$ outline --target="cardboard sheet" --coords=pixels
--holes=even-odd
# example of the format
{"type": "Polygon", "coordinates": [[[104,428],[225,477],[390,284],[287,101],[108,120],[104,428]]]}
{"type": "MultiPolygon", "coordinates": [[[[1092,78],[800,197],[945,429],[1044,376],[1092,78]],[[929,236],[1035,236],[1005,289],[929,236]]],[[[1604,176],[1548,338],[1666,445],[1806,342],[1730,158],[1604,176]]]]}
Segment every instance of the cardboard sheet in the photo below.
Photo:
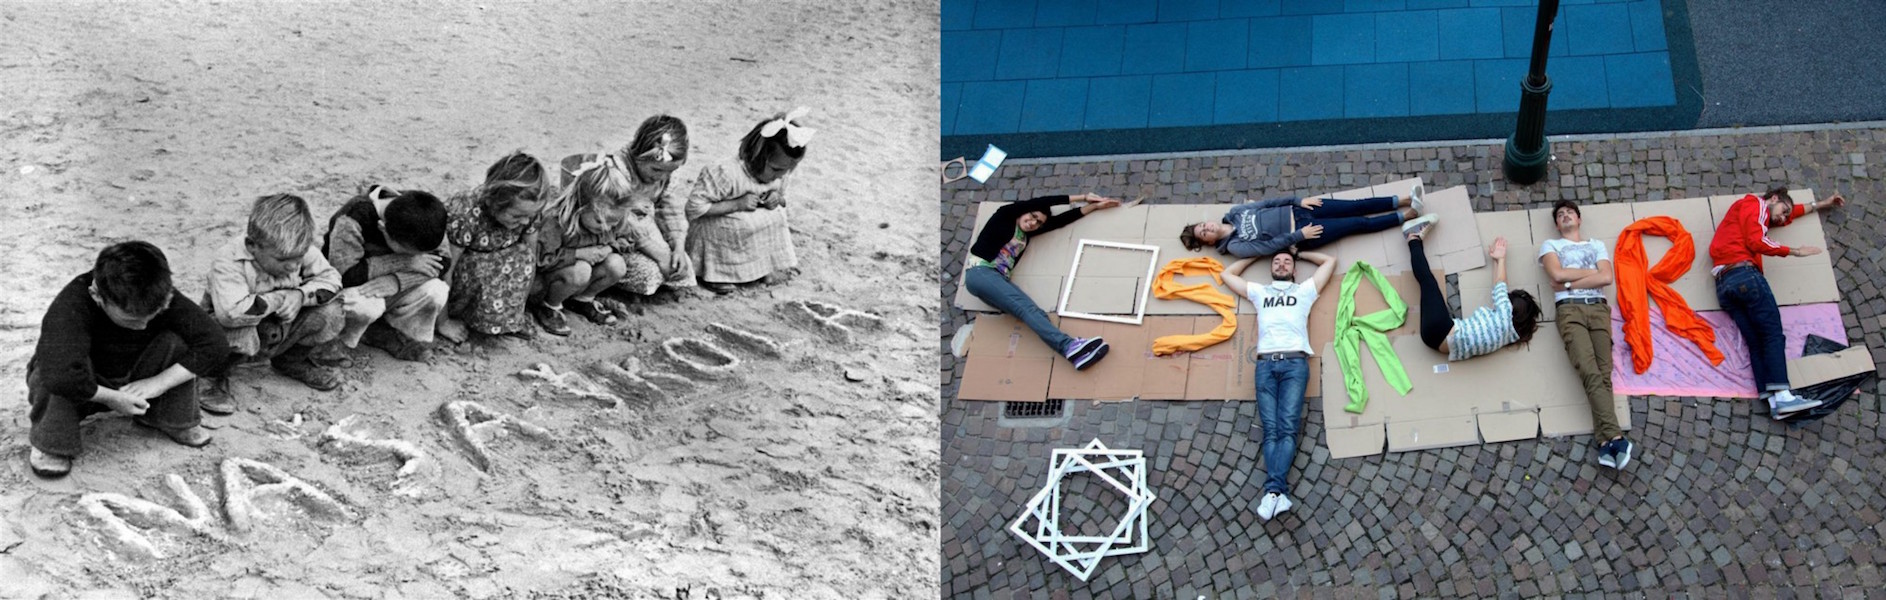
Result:
{"type": "Polygon", "coordinates": [[[1808,356],[1792,360],[1787,363],[1790,384],[1797,389],[1853,375],[1875,371],[1876,367],[1868,348],[1862,345],[1831,354],[1808,356]]]}
{"type": "MultiPolygon", "coordinates": [[[[1439,257],[1439,265],[1449,274],[1485,265],[1485,253],[1480,241],[1481,236],[1473,213],[1471,197],[1466,186],[1457,186],[1439,190],[1428,190],[1425,200],[1427,212],[1439,216],[1440,223],[1424,240],[1424,247],[1431,261],[1439,257]]],[[[1399,238],[1398,228],[1393,234],[1399,238]]]]}
{"type": "MultiPolygon", "coordinates": [[[[975,326],[967,346],[966,364],[959,395],[962,399],[1012,401],[1040,401],[1046,398],[1050,369],[1054,361],[1065,362],[1018,319],[1008,315],[981,315],[976,319],[975,326]]],[[[1050,320],[1058,322],[1057,318],[1050,316],[1050,320]]]]}
{"type": "Polygon", "coordinates": [[[1190,353],[1182,353],[1161,357],[1151,355],[1151,342],[1163,336],[1193,334],[1196,319],[1191,317],[1171,316],[1155,316],[1146,318],[1142,326],[1145,331],[1145,347],[1136,349],[1144,353],[1144,375],[1139,393],[1140,398],[1146,400],[1179,400],[1185,397],[1187,381],[1189,377],[1190,353]]]}
{"type": "MultiPolygon", "coordinates": [[[[1615,392],[1624,394],[1695,397],[1755,398],[1755,386],[1746,343],[1730,317],[1722,311],[1702,311],[1697,314],[1715,328],[1717,349],[1726,357],[1720,366],[1711,366],[1695,344],[1665,330],[1662,312],[1652,303],[1650,318],[1654,356],[1650,370],[1642,374],[1635,373],[1632,367],[1632,350],[1624,340],[1622,315],[1613,306],[1612,317],[1614,369],[1613,386],[1615,392]]],[[[1849,343],[1837,302],[1781,307],[1786,353],[1790,359],[1800,359],[1807,335],[1813,334],[1844,344],[1849,343]]]]}
{"type": "Polygon", "coordinates": [[[1331,458],[1337,459],[1376,455],[1384,452],[1386,438],[1386,428],[1381,424],[1376,424],[1351,428],[1329,428],[1325,431],[1331,458]]]}
{"type": "MultiPolygon", "coordinates": [[[[1256,343],[1255,316],[1238,316],[1238,334],[1228,341],[1189,354],[1189,373],[1184,400],[1253,400],[1256,394],[1254,375],[1255,367],[1249,356],[1256,343]]],[[[1221,316],[1193,317],[1193,333],[1207,333],[1223,322],[1221,316]]]]}
{"type": "Polygon", "coordinates": [[[1129,316],[1135,314],[1142,288],[1141,278],[1136,276],[1081,276],[1074,279],[1066,310],[1078,313],[1129,316]]]}
{"type": "Polygon", "coordinates": [[[1050,399],[1078,399],[1111,400],[1132,399],[1140,395],[1151,350],[1147,327],[1077,319],[1062,320],[1062,331],[1077,338],[1103,337],[1111,347],[1108,355],[1084,371],[1076,371],[1070,361],[1054,360],[1049,375],[1046,397],[1050,399]]]}

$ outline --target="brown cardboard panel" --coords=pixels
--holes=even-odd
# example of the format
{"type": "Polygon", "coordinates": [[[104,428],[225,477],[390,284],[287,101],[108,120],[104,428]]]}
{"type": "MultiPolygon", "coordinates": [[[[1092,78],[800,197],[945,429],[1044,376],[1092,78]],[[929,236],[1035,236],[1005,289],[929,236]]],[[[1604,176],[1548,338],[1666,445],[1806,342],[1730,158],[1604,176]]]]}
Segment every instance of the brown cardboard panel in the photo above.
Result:
{"type": "MultiPolygon", "coordinates": [[[[1551,284],[1550,278],[1537,259],[1539,249],[1537,245],[1516,243],[1509,240],[1507,249],[1506,268],[1509,287],[1522,286],[1531,286],[1535,284],[1551,284]]],[[[1494,263],[1489,261],[1488,269],[1493,269],[1494,263]]]]}
{"type": "Polygon", "coordinates": [[[1684,222],[1687,230],[1690,222],[1708,222],[1713,224],[1714,220],[1707,197],[1688,198],[1634,203],[1630,204],[1634,219],[1639,220],[1653,216],[1668,216],[1684,222]]]}
{"type": "MultiPolygon", "coordinates": [[[[1420,303],[1419,286],[1412,273],[1384,274],[1385,279],[1395,291],[1407,309],[1402,326],[1390,331],[1391,336],[1418,332],[1418,307],[1420,303]]],[[[1356,289],[1354,314],[1358,316],[1371,314],[1389,308],[1384,294],[1366,276],[1356,289]]],[[[1348,275],[1344,272],[1341,277],[1335,278],[1324,292],[1333,301],[1339,298],[1341,291],[1341,280],[1348,275]]],[[[1330,309],[1331,319],[1330,326],[1333,337],[1334,315],[1334,304],[1330,309]]]]}
{"type": "MultiPolygon", "coordinates": [[[[1151,345],[1154,340],[1167,335],[1180,335],[1194,333],[1194,319],[1190,317],[1170,316],[1155,316],[1146,318],[1143,324],[1145,343],[1144,375],[1139,397],[1146,400],[1176,400],[1185,398],[1187,380],[1189,375],[1190,352],[1159,357],[1151,355],[1151,345]]],[[[1121,347],[1115,345],[1116,351],[1121,347]]]]}
{"type": "Polygon", "coordinates": [[[1140,244],[1145,238],[1145,228],[1150,206],[1141,205],[1094,211],[1056,232],[1077,239],[1091,239],[1122,243],[1140,244]]]}
{"type": "MultiPolygon", "coordinates": [[[[1542,240],[1535,238],[1532,229],[1530,211],[1518,210],[1483,212],[1473,213],[1482,246],[1490,246],[1494,239],[1503,236],[1512,244],[1537,244],[1542,240]]],[[[1440,227],[1447,226],[1441,223],[1440,227]]]]}
{"type": "Polygon", "coordinates": [[[1386,440],[1386,428],[1380,424],[1349,428],[1334,428],[1325,430],[1331,458],[1338,459],[1383,454],[1386,440]]]}
{"type": "Polygon", "coordinates": [[[1425,200],[1427,213],[1439,215],[1440,223],[1424,240],[1424,245],[1430,256],[1441,256],[1454,252],[1480,246],[1480,234],[1475,220],[1470,196],[1466,186],[1457,186],[1440,190],[1428,190],[1425,200]]]}
{"type": "MultiPolygon", "coordinates": [[[[1455,274],[1485,267],[1490,264],[1484,252],[1481,248],[1476,247],[1440,255],[1438,263],[1446,274],[1455,274]]],[[[1430,255],[1429,259],[1431,267],[1436,264],[1436,257],[1430,255]]]]}
{"type": "Polygon", "coordinates": [[[1571,435],[1591,435],[1596,429],[1590,413],[1589,405],[1585,404],[1541,407],[1539,414],[1539,423],[1542,434],[1547,437],[1557,437],[1571,435]]]}
{"type": "Polygon", "coordinates": [[[1331,355],[1322,354],[1322,349],[1328,347],[1333,339],[1336,308],[1339,301],[1342,272],[1332,275],[1332,281],[1319,292],[1318,298],[1313,305],[1309,316],[1308,333],[1310,346],[1323,356],[1328,357],[1331,355]]]}
{"type": "Polygon", "coordinates": [[[1063,360],[1055,361],[1050,374],[1047,397],[1053,399],[1082,399],[1109,400],[1130,399],[1139,396],[1146,372],[1146,360],[1151,357],[1150,341],[1146,338],[1147,330],[1141,326],[1072,319],[1062,320],[1063,331],[1075,337],[1104,337],[1111,348],[1107,357],[1083,371],[1076,371],[1071,362],[1063,360]]]}
{"type": "Polygon", "coordinates": [[[1139,295],[1142,289],[1139,277],[1082,276],[1076,278],[1069,293],[1066,311],[1090,314],[1118,316],[1132,316],[1139,302],[1139,295]]]}
{"type": "MultiPolygon", "coordinates": [[[[1248,357],[1248,352],[1256,343],[1255,316],[1238,316],[1238,329],[1241,334],[1221,343],[1190,354],[1189,372],[1184,400],[1247,400],[1255,398],[1254,367],[1248,357]]],[[[1193,317],[1193,333],[1207,333],[1222,323],[1222,317],[1193,317]]]]}
{"type": "MultiPolygon", "coordinates": [[[[1018,319],[1011,315],[979,315],[966,348],[967,359],[959,397],[972,400],[1037,401],[1045,399],[1051,363],[1060,360],[1058,352],[1050,349],[1018,319]]],[[[1051,322],[1058,322],[1057,317],[1049,316],[1051,322]]]]}
{"type": "MultiPolygon", "coordinates": [[[[1046,311],[1051,311],[1056,306],[1061,290],[1062,276],[1016,275],[1009,278],[1013,283],[1046,311]]],[[[994,313],[999,311],[968,292],[959,282],[957,305],[965,310],[994,313]]]]}
{"type": "Polygon", "coordinates": [[[1813,257],[1770,258],[1764,261],[1764,272],[1778,304],[1782,306],[1828,302],[1835,302],[1840,299],[1835,278],[1831,265],[1825,261],[1824,254],[1813,257]]]}
{"type": "Polygon", "coordinates": [[[1808,356],[1788,361],[1787,367],[1790,384],[1797,388],[1809,386],[1860,373],[1872,372],[1876,369],[1873,359],[1867,347],[1863,345],[1856,345],[1845,350],[1831,354],[1808,356]]]}
{"type": "Polygon", "coordinates": [[[1317,355],[1312,355],[1307,359],[1308,373],[1308,379],[1306,383],[1305,398],[1320,397],[1322,393],[1321,377],[1322,369],[1322,357],[1317,355]]]}
{"type": "MultiPolygon", "coordinates": [[[[1381,268],[1393,261],[1391,252],[1384,243],[1386,232],[1348,236],[1315,251],[1330,255],[1338,260],[1338,276],[1348,270],[1351,265],[1362,262],[1381,268]]],[[[1404,246],[1400,251],[1403,256],[1401,263],[1406,264],[1406,250],[1404,246]]],[[[1262,265],[1266,273],[1265,277],[1268,281],[1268,265],[1262,265]]],[[[1253,265],[1252,270],[1258,269],[1259,265],[1253,265]]]]}
{"type": "MultiPolygon", "coordinates": [[[[1588,237],[1615,239],[1624,228],[1636,221],[1631,203],[1612,203],[1608,204],[1585,205],[1580,207],[1582,221],[1581,232],[1588,237]]],[[[1543,210],[1550,226],[1549,208],[1543,210]]],[[[1535,240],[1539,237],[1535,228],[1535,240]]],[[[1547,230],[1555,232],[1555,228],[1547,230]]]]}
{"type": "Polygon", "coordinates": [[[1063,277],[1069,274],[1075,247],[1077,240],[1064,228],[1039,237],[1031,238],[1021,258],[1011,270],[1011,278],[1025,276],[1054,277],[1063,277]]]}
{"type": "Polygon", "coordinates": [[[1465,398],[1436,393],[1434,365],[1445,363],[1445,355],[1428,348],[1415,333],[1391,337],[1390,342],[1412,386],[1405,397],[1390,386],[1373,358],[1372,350],[1362,349],[1364,379],[1370,391],[1370,410],[1384,410],[1389,423],[1455,415],[1468,415],[1472,413],[1471,406],[1464,404],[1465,398]],[[1446,408],[1457,403],[1459,408],[1446,408]]]}
{"type": "Polygon", "coordinates": [[[1445,364],[1446,372],[1433,374],[1429,388],[1436,400],[1422,403],[1419,407],[1433,412],[1405,415],[1410,418],[1444,414],[1438,411],[1461,413],[1509,411],[1537,406],[1585,404],[1582,384],[1565,353],[1562,340],[1554,326],[1542,326],[1534,334],[1529,346],[1511,345],[1491,354],[1445,364]]]}
{"type": "Polygon", "coordinates": [[[1408,178],[1370,186],[1370,196],[1374,197],[1387,196],[1407,197],[1411,195],[1413,186],[1423,181],[1418,178],[1408,178]]]}
{"type": "Polygon", "coordinates": [[[1148,266],[1152,266],[1154,271],[1165,263],[1151,251],[1087,244],[1080,249],[1080,262],[1074,274],[1077,280],[1092,277],[1147,277],[1148,266]]]}
{"type": "MultiPolygon", "coordinates": [[[[1148,243],[1156,243],[1169,240],[1177,244],[1182,227],[1201,222],[1220,222],[1226,213],[1235,205],[1227,204],[1164,204],[1160,205],[1145,205],[1146,218],[1141,237],[1148,243]]],[[[1207,249],[1211,255],[1217,254],[1207,249]]]]}
{"type": "Polygon", "coordinates": [[[1007,358],[988,356],[969,356],[958,396],[966,400],[1009,401],[1042,401],[1046,399],[1051,363],[1062,359],[1054,358],[1007,358]]]}
{"type": "Polygon", "coordinates": [[[1415,421],[1391,422],[1387,424],[1388,451],[1397,452],[1477,444],[1481,442],[1478,425],[1472,415],[1462,415],[1415,421]]]}
{"type": "Polygon", "coordinates": [[[1538,438],[1539,418],[1537,409],[1517,409],[1508,411],[1484,412],[1476,414],[1476,421],[1482,438],[1485,442],[1492,443],[1538,438]]]}
{"type": "Polygon", "coordinates": [[[1719,225],[1726,216],[1729,208],[1737,201],[1750,194],[1730,194],[1724,195],[1711,196],[1707,198],[1710,208],[1713,222],[1719,225]]]}

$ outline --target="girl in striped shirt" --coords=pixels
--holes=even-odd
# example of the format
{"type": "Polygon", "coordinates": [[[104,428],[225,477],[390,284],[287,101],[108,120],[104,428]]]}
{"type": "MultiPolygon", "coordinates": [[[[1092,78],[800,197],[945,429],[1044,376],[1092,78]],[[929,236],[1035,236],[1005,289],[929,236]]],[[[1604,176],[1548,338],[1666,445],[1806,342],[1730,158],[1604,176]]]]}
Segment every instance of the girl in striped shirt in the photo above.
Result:
{"type": "Polygon", "coordinates": [[[1447,354],[1451,362],[1491,353],[1509,344],[1529,342],[1542,316],[1542,309],[1528,291],[1508,291],[1505,266],[1506,243],[1503,237],[1496,239],[1488,254],[1494,261],[1495,284],[1491,293],[1493,306],[1478,308],[1473,314],[1461,319],[1453,319],[1444,295],[1428,264],[1423,246],[1423,238],[1437,222],[1436,216],[1431,214],[1409,221],[1403,226],[1410,252],[1413,269],[1421,291],[1421,314],[1420,333],[1425,344],[1447,354]]]}

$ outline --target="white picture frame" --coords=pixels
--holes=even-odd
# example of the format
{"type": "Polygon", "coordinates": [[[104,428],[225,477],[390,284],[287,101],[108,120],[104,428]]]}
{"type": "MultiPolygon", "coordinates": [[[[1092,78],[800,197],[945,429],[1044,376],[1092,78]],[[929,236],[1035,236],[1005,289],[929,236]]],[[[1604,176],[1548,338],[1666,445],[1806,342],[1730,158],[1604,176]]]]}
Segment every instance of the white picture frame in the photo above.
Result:
{"type": "Polygon", "coordinates": [[[1079,239],[1068,275],[1065,279],[1062,292],[1055,311],[1058,316],[1135,325],[1142,324],[1147,301],[1154,273],[1158,265],[1159,247],[1150,245],[1122,243],[1088,239],[1079,239]],[[1146,271],[1138,287],[1134,300],[1134,314],[1130,317],[1095,314],[1067,310],[1067,307],[1085,249],[1090,246],[1148,252],[1150,255],[1146,271]]]}

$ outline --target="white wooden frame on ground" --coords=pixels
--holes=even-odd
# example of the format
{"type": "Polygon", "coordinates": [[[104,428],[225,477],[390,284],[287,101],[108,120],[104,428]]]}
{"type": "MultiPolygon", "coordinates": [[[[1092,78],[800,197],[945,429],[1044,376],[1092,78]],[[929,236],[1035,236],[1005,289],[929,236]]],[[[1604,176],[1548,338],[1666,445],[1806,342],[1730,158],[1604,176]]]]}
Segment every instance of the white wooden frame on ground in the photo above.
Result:
{"type": "Polygon", "coordinates": [[[1010,525],[1009,530],[1082,581],[1087,581],[1103,557],[1147,552],[1149,545],[1147,507],[1157,498],[1147,487],[1144,455],[1139,450],[1111,450],[1095,438],[1080,449],[1057,449],[1052,452],[1047,480],[1045,487],[1031,498],[1024,513],[1010,525]],[[1063,535],[1060,523],[1060,483],[1065,475],[1089,471],[1129,499],[1128,509],[1109,536],[1063,535]],[[1031,533],[1024,525],[1032,518],[1036,523],[1031,533]],[[1119,477],[1109,474],[1108,470],[1118,470],[1119,477]]]}
{"type": "Polygon", "coordinates": [[[1158,264],[1159,247],[1149,245],[1120,243],[1087,239],[1080,239],[1076,248],[1069,273],[1065,280],[1062,293],[1055,312],[1060,316],[1135,325],[1141,325],[1153,276],[1158,264]],[[1084,251],[1089,246],[1094,246],[1150,252],[1150,258],[1146,272],[1134,299],[1134,313],[1132,317],[1126,317],[1092,314],[1066,310],[1084,251]]]}

